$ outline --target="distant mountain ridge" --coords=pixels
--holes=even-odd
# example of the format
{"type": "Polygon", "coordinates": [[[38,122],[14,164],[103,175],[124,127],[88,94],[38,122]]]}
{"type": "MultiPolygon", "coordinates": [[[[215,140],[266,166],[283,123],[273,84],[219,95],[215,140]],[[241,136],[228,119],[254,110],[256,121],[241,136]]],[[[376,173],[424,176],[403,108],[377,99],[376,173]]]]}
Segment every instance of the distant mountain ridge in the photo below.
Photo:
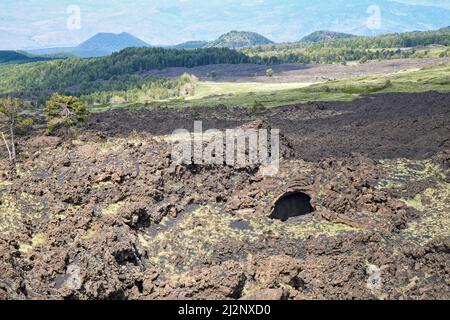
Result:
{"type": "Polygon", "coordinates": [[[174,46],[170,46],[170,48],[183,49],[196,49],[203,48],[208,45],[209,42],[207,41],[186,41],[188,42],[181,43],[174,46]]]}
{"type": "Polygon", "coordinates": [[[99,33],[77,46],[71,53],[81,57],[96,57],[110,55],[111,53],[120,51],[126,48],[133,47],[149,47],[150,45],[126,32],[118,34],[108,33],[99,33]]]}
{"type": "Polygon", "coordinates": [[[83,58],[107,56],[115,52],[117,52],[130,47],[150,47],[150,45],[129,33],[124,32],[119,34],[109,33],[99,33],[90,38],[79,45],[75,47],[41,49],[28,51],[29,53],[39,55],[47,54],[47,55],[63,53],[70,54],[83,58]]]}
{"type": "Polygon", "coordinates": [[[56,47],[54,48],[45,48],[41,49],[27,50],[26,52],[33,55],[45,55],[64,54],[70,54],[74,49],[74,47],[56,47]]]}
{"type": "Polygon", "coordinates": [[[51,58],[45,57],[33,57],[19,51],[5,50],[1,50],[0,53],[0,64],[18,64],[34,62],[51,60],[51,58]]]}
{"type": "MultiPolygon", "coordinates": [[[[105,33],[99,33],[82,43],[76,47],[55,48],[31,50],[26,53],[33,55],[28,60],[35,59],[40,62],[38,59],[62,58],[70,56],[76,56],[86,58],[93,57],[108,56],[114,52],[118,52],[124,49],[134,47],[150,47],[152,46],[130,34],[124,32],[119,34],[105,33]]],[[[241,31],[232,31],[222,35],[217,39],[213,41],[188,41],[175,45],[167,46],[163,46],[164,48],[181,49],[221,48],[238,49],[247,47],[271,45],[276,43],[269,39],[255,32],[241,31]]],[[[370,39],[370,36],[361,36],[327,30],[320,30],[312,33],[293,43],[313,44],[323,42],[340,39],[345,39],[357,37],[370,39]]],[[[432,31],[419,31],[419,33],[436,32],[450,30],[450,26],[432,31]]],[[[3,60],[9,59],[5,53],[3,60]]],[[[20,52],[18,51],[7,51],[10,52],[20,52]]],[[[17,57],[16,60],[22,60],[17,57]]],[[[23,61],[27,61],[24,57],[23,61]]]]}
{"type": "Polygon", "coordinates": [[[218,39],[207,44],[206,47],[210,48],[215,47],[222,47],[234,49],[239,48],[253,46],[273,44],[274,42],[263,36],[255,32],[241,31],[231,31],[219,37],[218,39]]]}

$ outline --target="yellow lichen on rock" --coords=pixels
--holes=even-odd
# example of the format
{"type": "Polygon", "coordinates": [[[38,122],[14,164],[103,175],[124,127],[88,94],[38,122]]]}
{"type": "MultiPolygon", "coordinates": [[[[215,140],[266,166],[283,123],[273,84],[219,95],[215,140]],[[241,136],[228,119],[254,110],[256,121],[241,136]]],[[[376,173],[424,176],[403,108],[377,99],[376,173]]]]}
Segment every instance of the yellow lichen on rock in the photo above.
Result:
{"type": "Polygon", "coordinates": [[[139,238],[141,245],[151,250],[150,261],[157,265],[162,265],[166,268],[175,269],[178,260],[182,257],[184,265],[190,265],[203,259],[210,258],[214,256],[214,247],[226,242],[231,245],[240,246],[255,243],[267,237],[300,240],[322,235],[335,236],[342,232],[356,230],[344,224],[332,223],[324,220],[312,218],[286,223],[276,220],[272,220],[266,217],[248,217],[244,219],[221,212],[213,208],[205,206],[199,208],[176,219],[167,217],[162,220],[160,224],[154,227],[153,234],[141,234],[139,238]]]}
{"type": "Polygon", "coordinates": [[[432,239],[439,237],[450,237],[450,184],[446,183],[440,183],[434,188],[430,188],[419,194],[413,199],[405,200],[406,204],[425,214],[422,217],[408,224],[408,228],[402,232],[412,237],[422,244],[432,239]]]}
{"type": "Polygon", "coordinates": [[[26,243],[20,244],[19,251],[23,253],[26,253],[40,245],[44,244],[47,239],[46,235],[42,233],[38,233],[33,237],[29,243],[26,243]]]}

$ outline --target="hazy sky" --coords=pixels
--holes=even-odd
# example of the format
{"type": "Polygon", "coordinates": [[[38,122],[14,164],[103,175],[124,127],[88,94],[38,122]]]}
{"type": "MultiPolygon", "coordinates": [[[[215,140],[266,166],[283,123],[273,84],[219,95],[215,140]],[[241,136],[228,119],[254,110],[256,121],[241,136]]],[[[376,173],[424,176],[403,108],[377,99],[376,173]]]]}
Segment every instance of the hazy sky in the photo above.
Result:
{"type": "Polygon", "coordinates": [[[223,33],[232,30],[256,31],[278,42],[296,41],[309,32],[321,29],[329,29],[360,34],[376,34],[395,31],[424,30],[442,27],[450,24],[450,0],[265,0],[138,0],[134,1],[116,0],[0,0],[0,49],[25,49],[76,45],[98,32],[128,32],[151,44],[173,44],[190,40],[211,40],[223,33]],[[367,22],[373,16],[380,19],[379,23],[368,27],[367,22]]]}

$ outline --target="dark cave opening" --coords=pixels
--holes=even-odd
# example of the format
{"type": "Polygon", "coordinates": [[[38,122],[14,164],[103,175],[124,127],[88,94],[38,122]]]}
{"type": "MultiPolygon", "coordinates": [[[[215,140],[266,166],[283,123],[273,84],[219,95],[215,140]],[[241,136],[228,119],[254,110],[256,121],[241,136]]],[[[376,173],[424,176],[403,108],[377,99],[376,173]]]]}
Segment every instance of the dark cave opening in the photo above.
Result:
{"type": "Polygon", "coordinates": [[[311,197],[303,192],[294,192],[286,195],[281,198],[276,202],[275,207],[269,218],[285,221],[290,218],[305,215],[313,212],[314,210],[311,204],[311,197]]]}

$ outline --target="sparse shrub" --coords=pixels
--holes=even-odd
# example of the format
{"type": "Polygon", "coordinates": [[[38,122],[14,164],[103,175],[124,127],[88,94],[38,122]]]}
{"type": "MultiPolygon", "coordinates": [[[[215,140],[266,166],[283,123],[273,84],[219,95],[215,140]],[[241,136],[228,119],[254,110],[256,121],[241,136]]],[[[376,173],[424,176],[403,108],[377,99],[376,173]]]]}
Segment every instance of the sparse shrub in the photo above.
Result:
{"type": "Polygon", "coordinates": [[[139,138],[140,134],[140,132],[135,129],[131,131],[130,131],[128,135],[128,138],[131,139],[135,139],[139,138]]]}
{"type": "Polygon", "coordinates": [[[128,110],[132,111],[137,109],[141,107],[142,105],[139,103],[130,103],[127,107],[128,110]]]}
{"type": "Polygon", "coordinates": [[[217,72],[216,71],[212,71],[209,73],[209,77],[212,77],[210,78],[215,79],[217,76],[217,72]]]}
{"type": "Polygon", "coordinates": [[[178,87],[179,89],[178,96],[182,97],[185,96],[191,96],[195,94],[196,87],[198,80],[198,79],[195,75],[187,74],[189,73],[185,73],[179,77],[178,82],[178,87]]]}
{"type": "Polygon", "coordinates": [[[24,134],[29,131],[32,127],[34,122],[33,123],[33,119],[29,118],[22,118],[20,119],[19,120],[18,133],[20,134],[24,134]]]}
{"type": "Polygon", "coordinates": [[[384,88],[388,88],[392,86],[392,83],[390,79],[387,79],[384,84],[384,88]]]}
{"type": "Polygon", "coordinates": [[[73,96],[63,96],[55,92],[47,102],[44,111],[47,118],[47,132],[51,134],[55,132],[55,130],[61,129],[65,130],[65,137],[71,141],[72,133],[72,129],[87,122],[89,112],[85,104],[73,96]]]}
{"type": "Polygon", "coordinates": [[[198,78],[194,75],[192,75],[187,73],[183,73],[179,78],[179,83],[182,85],[188,83],[194,83],[198,81],[198,78]]]}
{"type": "Polygon", "coordinates": [[[122,97],[117,96],[113,96],[112,98],[111,96],[110,103],[113,104],[120,104],[125,103],[125,99],[122,97]]]}
{"type": "Polygon", "coordinates": [[[450,49],[447,49],[447,50],[440,53],[439,56],[440,58],[449,57],[450,57],[450,49]]]}
{"type": "Polygon", "coordinates": [[[262,102],[260,101],[255,100],[252,106],[252,113],[253,115],[257,115],[260,114],[266,110],[266,108],[262,102]]]}
{"type": "Polygon", "coordinates": [[[274,72],[272,68],[270,68],[266,70],[266,76],[269,77],[273,77],[274,72]]]}

